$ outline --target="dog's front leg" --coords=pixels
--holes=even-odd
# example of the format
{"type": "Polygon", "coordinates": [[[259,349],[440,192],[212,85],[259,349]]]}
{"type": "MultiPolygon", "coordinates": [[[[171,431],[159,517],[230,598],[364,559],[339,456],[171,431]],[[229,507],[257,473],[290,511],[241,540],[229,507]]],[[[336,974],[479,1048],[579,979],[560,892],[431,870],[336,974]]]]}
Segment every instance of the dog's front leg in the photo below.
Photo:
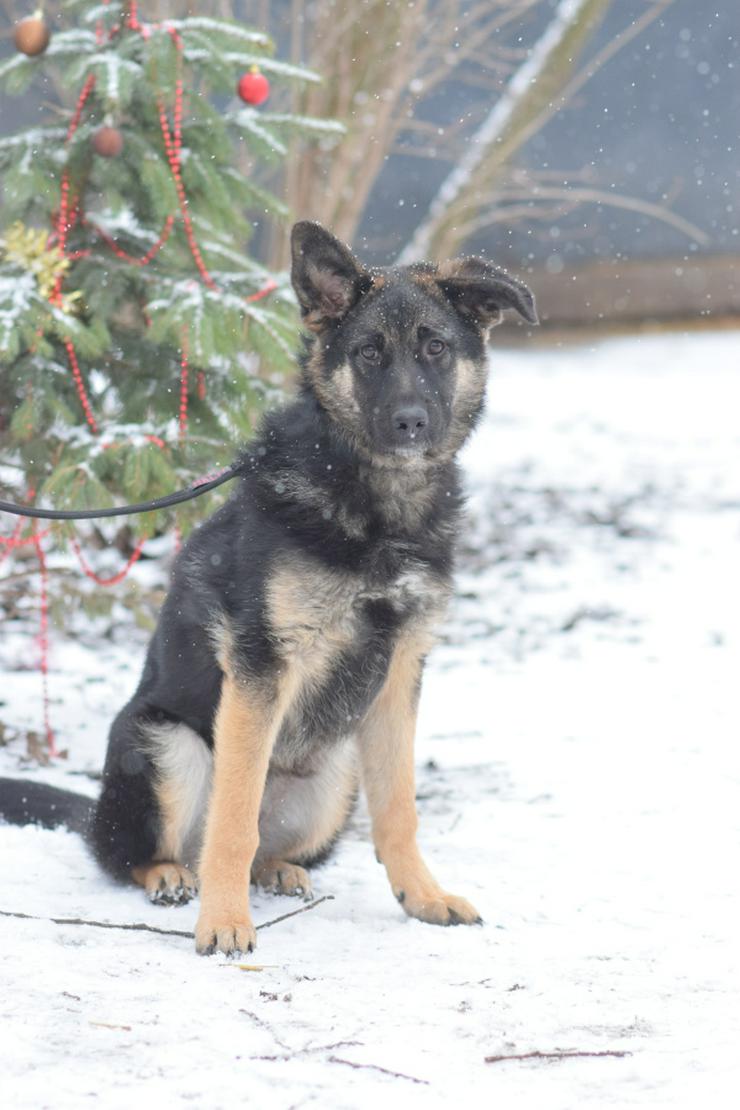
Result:
{"type": "Polygon", "coordinates": [[[217,949],[227,954],[251,951],[257,942],[249,906],[249,879],[251,866],[259,843],[258,821],[270,756],[281,720],[280,701],[275,692],[226,674],[224,678],[214,731],[214,776],[199,870],[201,907],[195,933],[197,951],[205,955],[217,949]]]}
{"type": "Polygon", "coordinates": [[[422,665],[422,647],[411,637],[405,637],[396,647],[385,683],[363,724],[359,737],[364,781],[372,822],[374,843],[379,861],[384,864],[395,896],[408,915],[427,922],[441,925],[481,923],[477,910],[464,899],[445,892],[435,880],[422,859],[416,840],[418,821],[415,802],[414,759],[414,739],[422,665]]]}

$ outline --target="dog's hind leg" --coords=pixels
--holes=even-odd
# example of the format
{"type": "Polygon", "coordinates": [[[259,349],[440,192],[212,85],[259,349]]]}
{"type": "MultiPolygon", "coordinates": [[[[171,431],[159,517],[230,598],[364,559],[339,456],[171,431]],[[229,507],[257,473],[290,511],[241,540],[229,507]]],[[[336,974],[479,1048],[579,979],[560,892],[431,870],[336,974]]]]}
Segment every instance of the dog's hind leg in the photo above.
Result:
{"type": "Polygon", "coordinates": [[[135,883],[143,887],[152,903],[163,905],[176,905],[185,904],[197,894],[197,879],[187,867],[175,862],[151,862],[153,863],[132,868],[131,876],[135,883]]]}
{"type": "Polygon", "coordinates": [[[145,889],[151,901],[158,904],[182,904],[188,902],[197,892],[197,880],[187,864],[195,864],[200,847],[212,771],[212,758],[210,750],[199,735],[181,722],[146,725],[144,731],[146,749],[155,767],[154,791],[159,812],[159,826],[157,848],[151,863],[132,869],[132,878],[145,889]]]}
{"type": "Polygon", "coordinates": [[[201,737],[184,725],[173,722],[153,724],[149,716],[137,712],[131,704],[120,713],[112,728],[103,778],[103,786],[91,825],[90,838],[92,848],[100,864],[117,878],[129,878],[143,887],[152,901],[159,904],[179,904],[189,901],[197,891],[196,881],[187,864],[196,858],[208,793],[212,761],[209,749],[201,737]]]}

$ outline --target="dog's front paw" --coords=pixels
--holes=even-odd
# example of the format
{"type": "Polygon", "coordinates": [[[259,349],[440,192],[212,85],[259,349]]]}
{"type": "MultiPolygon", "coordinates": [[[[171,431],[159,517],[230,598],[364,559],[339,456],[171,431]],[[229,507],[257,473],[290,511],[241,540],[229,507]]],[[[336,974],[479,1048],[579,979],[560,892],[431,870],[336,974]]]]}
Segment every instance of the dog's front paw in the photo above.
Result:
{"type": "Polygon", "coordinates": [[[202,911],[198,919],[195,930],[196,951],[201,955],[209,955],[219,951],[231,957],[252,952],[257,942],[255,928],[248,914],[221,914],[202,911]]]}
{"type": "Polygon", "coordinates": [[[448,893],[439,888],[394,891],[397,899],[408,915],[430,924],[446,926],[463,924],[467,925],[482,924],[482,919],[474,906],[465,899],[448,893]]]}

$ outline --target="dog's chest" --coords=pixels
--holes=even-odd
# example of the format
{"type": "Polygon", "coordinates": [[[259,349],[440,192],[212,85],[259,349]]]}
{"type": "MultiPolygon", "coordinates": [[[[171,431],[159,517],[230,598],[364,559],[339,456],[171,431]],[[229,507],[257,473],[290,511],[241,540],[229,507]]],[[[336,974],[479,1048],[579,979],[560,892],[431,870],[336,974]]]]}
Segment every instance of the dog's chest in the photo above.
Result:
{"type": "Polygon", "coordinates": [[[296,558],[281,564],[272,571],[267,590],[267,613],[272,637],[281,655],[320,672],[339,654],[355,651],[369,644],[394,639],[399,630],[410,623],[417,625],[432,624],[439,616],[448,595],[447,587],[423,564],[407,560],[388,574],[365,574],[330,568],[312,560],[296,558]]]}
{"type": "Polygon", "coordinates": [[[272,574],[268,589],[268,611],[273,643],[296,681],[294,699],[288,711],[272,760],[287,767],[311,765],[312,751],[353,734],[385,681],[396,644],[405,634],[412,633],[417,644],[431,646],[433,632],[447,596],[447,587],[425,567],[408,563],[384,580],[326,568],[317,563],[304,560],[284,564],[272,574]]]}

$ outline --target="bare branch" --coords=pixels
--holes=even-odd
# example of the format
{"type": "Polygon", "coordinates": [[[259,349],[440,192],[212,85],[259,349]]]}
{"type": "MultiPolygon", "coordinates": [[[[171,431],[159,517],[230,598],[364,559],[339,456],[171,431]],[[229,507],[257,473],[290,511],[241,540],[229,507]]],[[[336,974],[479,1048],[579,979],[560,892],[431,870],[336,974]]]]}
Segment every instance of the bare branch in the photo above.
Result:
{"type": "Polygon", "coordinates": [[[514,1060],[541,1059],[554,1059],[559,1060],[571,1058],[596,1057],[610,1057],[623,1058],[633,1055],[628,1051],[606,1050],[602,1051],[562,1051],[546,1052],[536,1051],[520,1054],[486,1056],[483,1060],[487,1063],[495,1063],[514,1060]]]}
{"type": "Polygon", "coordinates": [[[639,18],[617,35],[591,59],[585,67],[565,86],[557,99],[543,109],[521,132],[519,146],[523,145],[547,123],[556,113],[560,111],[585,84],[615,55],[659,17],[674,0],[655,0],[654,4],[639,18]]]}
{"type": "Polygon", "coordinates": [[[408,263],[430,255],[454,226],[458,205],[478,187],[481,172],[490,177],[492,166],[503,164],[523,123],[539,105],[543,95],[545,100],[559,61],[573,53],[574,44],[581,44],[605,9],[608,0],[560,0],[552,19],[533,47],[526,61],[513,74],[504,91],[473,136],[465,155],[444,181],[433,200],[427,214],[398,259],[402,263],[408,263]]]}
{"type": "Polygon", "coordinates": [[[376,1071],[392,1077],[405,1079],[417,1084],[429,1085],[429,1081],[422,1079],[403,1073],[398,1072],[376,1065],[359,1063],[334,1056],[328,1057],[329,1062],[341,1064],[348,1066],[355,1069],[364,1069],[376,1071]]]}
{"type": "MultiPolygon", "coordinates": [[[[667,224],[703,245],[709,242],[710,238],[701,228],[663,206],[638,198],[595,188],[535,186],[530,195],[533,202],[539,199],[556,199],[578,203],[604,204],[614,208],[637,212],[667,224]]],[[[489,225],[494,222],[501,222],[498,217],[492,219],[490,212],[466,224],[465,228],[468,235],[489,225]]],[[[499,203],[501,198],[500,194],[495,197],[481,197],[481,203],[499,203]]],[[[520,198],[527,194],[519,194],[520,198]]],[[[505,213],[504,207],[500,210],[505,213]]]]}
{"type": "MultiPolygon", "coordinates": [[[[15,911],[0,910],[0,915],[19,919],[49,922],[61,925],[71,925],[92,927],[106,929],[133,931],[143,931],[156,934],[192,938],[194,933],[186,931],[160,928],[143,923],[115,923],[79,918],[68,918],[46,917],[15,911]]],[[[297,909],[255,926],[257,930],[267,928],[295,916],[312,910],[325,901],[334,899],[334,895],[326,895],[297,909]]]]}

